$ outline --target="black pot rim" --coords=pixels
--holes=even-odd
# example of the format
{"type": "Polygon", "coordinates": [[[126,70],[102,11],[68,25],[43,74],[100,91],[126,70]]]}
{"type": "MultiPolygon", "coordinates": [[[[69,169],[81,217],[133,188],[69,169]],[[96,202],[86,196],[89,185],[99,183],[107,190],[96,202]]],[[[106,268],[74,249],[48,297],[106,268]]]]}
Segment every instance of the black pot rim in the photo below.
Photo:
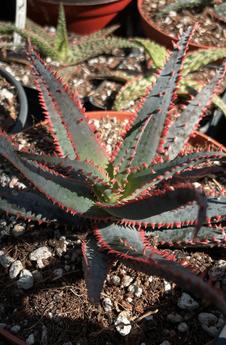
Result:
{"type": "Polygon", "coordinates": [[[11,128],[9,131],[9,134],[14,134],[20,132],[24,127],[27,120],[28,114],[28,103],[26,94],[21,84],[18,80],[16,80],[14,76],[1,66],[0,67],[0,76],[1,76],[14,86],[17,92],[17,96],[19,104],[19,112],[15,123],[11,128]]]}

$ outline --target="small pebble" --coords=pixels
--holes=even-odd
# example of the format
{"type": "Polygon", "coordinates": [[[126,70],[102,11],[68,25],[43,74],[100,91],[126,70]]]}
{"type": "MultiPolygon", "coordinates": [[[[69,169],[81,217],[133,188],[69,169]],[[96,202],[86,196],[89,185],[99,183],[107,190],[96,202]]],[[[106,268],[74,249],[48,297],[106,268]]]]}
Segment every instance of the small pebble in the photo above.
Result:
{"type": "Polygon", "coordinates": [[[103,307],[106,313],[108,313],[112,311],[112,306],[113,306],[112,302],[110,298],[104,298],[103,301],[103,307]]]}
{"type": "Polygon", "coordinates": [[[53,272],[53,273],[55,277],[52,279],[53,281],[59,279],[63,276],[63,269],[61,268],[56,268],[58,269],[54,269],[53,272]]]}
{"type": "Polygon", "coordinates": [[[164,288],[165,292],[168,292],[172,290],[172,286],[171,283],[165,280],[164,281],[164,288]]]}
{"type": "Polygon", "coordinates": [[[10,328],[11,332],[16,333],[18,333],[20,331],[21,327],[20,325],[15,325],[10,328]]]}
{"type": "Polygon", "coordinates": [[[164,340],[160,345],[171,345],[171,344],[168,340],[164,340]]]}
{"type": "Polygon", "coordinates": [[[183,322],[181,322],[178,326],[177,328],[179,332],[183,333],[188,331],[189,328],[188,327],[187,323],[183,322]]]}
{"type": "Polygon", "coordinates": [[[9,272],[10,279],[15,279],[23,269],[23,266],[20,260],[15,260],[17,261],[14,261],[10,267],[9,272]]]}
{"type": "Polygon", "coordinates": [[[25,232],[25,225],[20,224],[16,224],[13,228],[12,230],[12,234],[16,237],[20,236],[21,235],[25,232]]]}
{"type": "Polygon", "coordinates": [[[125,336],[129,334],[131,330],[132,327],[130,322],[128,318],[128,314],[125,310],[118,315],[118,316],[115,322],[116,329],[119,333],[120,335],[125,336]]]}
{"type": "Polygon", "coordinates": [[[30,289],[33,286],[34,282],[33,276],[32,274],[29,270],[25,269],[23,269],[20,273],[19,280],[17,282],[18,289],[19,288],[26,290],[30,289]]]}
{"type": "Polygon", "coordinates": [[[31,334],[27,337],[26,342],[27,344],[32,345],[35,343],[35,338],[33,333],[31,334]]]}
{"type": "Polygon", "coordinates": [[[31,261],[37,261],[37,265],[39,268],[43,268],[44,267],[43,260],[45,259],[49,259],[47,258],[52,257],[52,253],[48,247],[44,246],[35,250],[30,253],[29,257],[31,261]]]}
{"type": "Polygon", "coordinates": [[[178,299],[177,306],[181,309],[192,310],[198,308],[199,306],[198,302],[195,301],[190,295],[186,293],[182,293],[181,297],[178,299]]]}
{"type": "Polygon", "coordinates": [[[1,255],[0,258],[0,264],[5,268],[6,268],[10,267],[13,262],[15,261],[12,257],[5,255],[1,255]]]}
{"type": "Polygon", "coordinates": [[[211,313],[207,313],[203,312],[198,315],[198,319],[201,325],[202,329],[208,333],[210,335],[214,337],[218,335],[219,331],[220,331],[224,324],[224,322],[223,318],[217,318],[217,316],[211,313]]]}
{"type": "Polygon", "coordinates": [[[121,287],[127,287],[132,283],[133,279],[131,276],[127,275],[126,275],[124,276],[123,276],[121,284],[121,287]]]}
{"type": "Polygon", "coordinates": [[[167,315],[167,320],[173,323],[177,323],[182,322],[183,319],[182,316],[177,313],[171,313],[167,315]]]}
{"type": "Polygon", "coordinates": [[[116,286],[119,286],[121,282],[121,280],[119,276],[115,275],[114,274],[111,278],[111,283],[116,286]]]}

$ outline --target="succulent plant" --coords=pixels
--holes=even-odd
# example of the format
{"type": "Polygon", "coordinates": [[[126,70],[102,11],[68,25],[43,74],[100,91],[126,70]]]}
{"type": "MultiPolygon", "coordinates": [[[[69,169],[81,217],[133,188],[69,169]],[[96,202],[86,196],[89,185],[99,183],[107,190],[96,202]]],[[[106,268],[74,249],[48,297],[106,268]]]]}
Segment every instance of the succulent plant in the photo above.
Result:
{"type": "Polygon", "coordinates": [[[185,145],[206,109],[212,96],[216,93],[225,73],[225,68],[220,68],[215,76],[178,116],[172,118],[172,108],[184,58],[192,31],[190,27],[181,37],[155,84],[132,118],[125,132],[122,144],[117,146],[110,158],[89,125],[83,108],[77,94],[71,94],[68,89],[41,59],[31,46],[29,54],[40,96],[40,101],[46,112],[46,116],[55,145],[55,156],[18,151],[10,138],[2,131],[0,135],[0,155],[14,166],[34,188],[33,192],[28,188],[15,192],[3,186],[0,190],[0,210],[30,219],[47,222],[55,219],[73,225],[74,231],[87,231],[87,236],[82,246],[83,262],[89,297],[92,302],[98,302],[105,277],[113,260],[119,260],[131,267],[150,275],[157,275],[173,281],[184,288],[212,302],[226,315],[226,303],[221,294],[181,264],[171,252],[157,248],[163,242],[175,242],[192,245],[212,245],[225,246],[226,240],[224,229],[221,228],[221,222],[225,217],[226,196],[214,194],[205,195],[201,189],[195,188],[192,182],[203,174],[203,168],[207,172],[212,172],[215,163],[219,164],[225,159],[226,153],[213,151],[196,151],[189,153],[184,150],[185,145]]]}
{"type": "Polygon", "coordinates": [[[165,6],[157,13],[157,16],[161,16],[162,15],[167,14],[171,11],[175,11],[177,12],[186,9],[190,9],[198,7],[203,7],[205,6],[213,3],[213,0],[177,0],[165,6]]]}
{"type": "Polygon", "coordinates": [[[203,8],[206,6],[211,6],[209,13],[214,16],[219,20],[225,22],[226,22],[226,3],[221,0],[177,0],[161,8],[156,15],[157,18],[168,14],[172,11],[179,12],[183,10],[197,8],[203,8]]]}
{"type": "MultiPolygon", "coordinates": [[[[130,79],[118,93],[115,100],[114,105],[115,110],[130,108],[132,103],[145,95],[145,92],[148,86],[152,85],[155,81],[158,73],[158,69],[163,67],[168,55],[167,49],[155,43],[148,39],[139,39],[135,38],[135,41],[143,47],[150,58],[152,65],[150,70],[145,77],[135,77],[134,79],[130,79]]],[[[208,49],[201,49],[189,53],[185,58],[178,90],[178,94],[188,94],[192,91],[199,91],[202,87],[202,81],[193,80],[193,76],[192,73],[208,65],[209,64],[221,59],[226,58],[226,48],[210,48],[208,49]]],[[[215,95],[212,100],[213,104],[221,109],[226,117],[226,105],[219,97],[215,95]]]]}
{"type": "Polygon", "coordinates": [[[27,22],[26,29],[23,30],[10,23],[1,22],[0,27],[0,34],[11,35],[15,32],[21,35],[24,39],[29,40],[38,50],[43,57],[49,57],[56,61],[63,63],[77,64],[102,54],[111,53],[114,48],[126,48],[137,47],[136,43],[129,40],[111,35],[119,26],[114,26],[104,29],[92,34],[80,37],[78,37],[74,44],[69,44],[64,11],[63,5],[60,3],[59,11],[59,15],[55,39],[49,35],[47,40],[46,38],[47,32],[40,26],[28,19],[27,22]]]}

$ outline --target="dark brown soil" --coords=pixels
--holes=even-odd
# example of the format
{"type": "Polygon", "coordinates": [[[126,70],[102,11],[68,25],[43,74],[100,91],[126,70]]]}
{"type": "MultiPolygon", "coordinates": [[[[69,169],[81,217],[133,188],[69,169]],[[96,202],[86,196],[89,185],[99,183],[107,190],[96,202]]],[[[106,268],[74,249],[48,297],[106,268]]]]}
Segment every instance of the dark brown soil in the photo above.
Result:
{"type": "Polygon", "coordinates": [[[209,6],[191,9],[185,9],[178,12],[173,11],[168,14],[163,14],[161,17],[157,16],[159,10],[163,9],[167,5],[172,3],[176,0],[144,0],[143,5],[143,10],[147,17],[153,20],[159,27],[163,31],[167,34],[176,37],[185,29],[189,26],[192,26],[199,22],[200,28],[194,33],[193,40],[196,44],[207,46],[220,47],[224,47],[226,40],[226,24],[223,22],[216,19],[213,15],[213,10],[212,6],[209,6]]]}

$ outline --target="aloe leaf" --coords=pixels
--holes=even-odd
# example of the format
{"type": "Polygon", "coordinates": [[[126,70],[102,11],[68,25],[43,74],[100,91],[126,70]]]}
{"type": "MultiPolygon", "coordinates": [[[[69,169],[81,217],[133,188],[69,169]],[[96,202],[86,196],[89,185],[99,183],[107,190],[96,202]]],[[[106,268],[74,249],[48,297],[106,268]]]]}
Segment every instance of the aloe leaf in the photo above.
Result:
{"type": "Polygon", "coordinates": [[[105,167],[108,163],[108,159],[106,154],[101,146],[98,142],[94,134],[87,123],[77,95],[72,96],[67,92],[66,88],[59,79],[55,76],[49,70],[34,51],[35,50],[30,49],[30,59],[33,65],[35,71],[37,83],[43,99],[43,103],[48,111],[47,117],[59,152],[63,155],[67,155],[71,159],[90,160],[101,167],[105,167]]]}
{"type": "Polygon", "coordinates": [[[151,243],[155,243],[155,245],[163,245],[169,247],[196,247],[194,248],[201,247],[226,246],[226,236],[225,229],[221,227],[212,227],[202,226],[197,235],[195,239],[193,238],[194,228],[192,227],[176,228],[170,229],[154,230],[146,230],[145,232],[151,243]]]}
{"type": "Polygon", "coordinates": [[[163,69],[161,68],[163,68],[167,58],[168,54],[167,49],[164,47],[160,45],[155,42],[148,39],[138,38],[140,37],[136,37],[132,40],[139,44],[143,47],[145,51],[149,56],[153,62],[155,68],[163,69]]]}
{"type": "MultiPolygon", "coordinates": [[[[155,217],[161,220],[161,215],[168,212],[168,216],[175,213],[177,208],[181,212],[183,217],[183,208],[178,208],[182,206],[192,201],[196,201],[198,205],[196,209],[192,203],[192,205],[195,210],[195,218],[196,228],[198,229],[205,219],[206,217],[206,200],[204,195],[199,191],[185,185],[179,185],[174,188],[165,189],[164,191],[159,190],[149,196],[145,196],[141,199],[130,201],[121,205],[117,204],[114,206],[109,206],[101,205],[104,210],[110,214],[121,219],[125,223],[138,224],[136,225],[149,224],[155,217]]],[[[179,223],[179,216],[177,220],[179,223]]]]}
{"type": "Polygon", "coordinates": [[[66,21],[65,17],[64,8],[62,3],[60,3],[59,8],[59,12],[57,26],[56,30],[55,47],[54,46],[55,51],[57,51],[59,58],[59,60],[63,61],[67,61],[69,58],[71,54],[71,52],[69,48],[68,37],[66,25],[66,21]]]}
{"type": "Polygon", "coordinates": [[[175,283],[198,296],[206,299],[214,304],[226,316],[226,303],[220,291],[216,290],[202,280],[202,279],[195,275],[188,269],[173,261],[177,259],[165,251],[161,251],[150,246],[146,237],[143,231],[138,232],[136,228],[132,227],[119,226],[114,224],[108,225],[101,224],[95,230],[95,234],[101,246],[107,250],[108,252],[128,266],[143,272],[149,275],[157,275],[175,283]]]}
{"type": "Polygon", "coordinates": [[[192,30],[188,29],[186,33],[183,35],[161,73],[155,85],[145,100],[139,111],[132,127],[127,133],[119,152],[114,161],[114,166],[119,166],[121,172],[127,168],[127,167],[136,166],[143,163],[149,164],[156,154],[162,144],[161,136],[165,131],[167,119],[167,115],[177,84],[183,59],[192,30]]]}
{"type": "Polygon", "coordinates": [[[100,295],[103,285],[105,279],[112,261],[112,259],[105,253],[101,250],[95,238],[94,237],[90,237],[83,243],[82,247],[83,257],[83,267],[88,294],[90,302],[95,304],[99,303],[100,295]]]}
{"type": "Polygon", "coordinates": [[[88,40],[87,38],[87,42],[83,42],[72,48],[72,57],[70,62],[74,64],[78,64],[79,63],[95,57],[102,54],[112,54],[112,50],[118,48],[127,48],[140,47],[140,46],[131,40],[120,38],[115,36],[111,36],[109,37],[105,37],[101,39],[93,40],[88,40]]]}
{"type": "Polygon", "coordinates": [[[216,74],[212,80],[207,86],[203,88],[201,92],[196,95],[194,99],[190,102],[186,108],[180,115],[173,123],[170,127],[165,142],[165,148],[170,160],[174,159],[182,149],[189,138],[191,134],[197,126],[205,110],[211,101],[211,96],[216,92],[219,87],[220,82],[223,80],[225,73],[225,69],[223,66],[216,74]],[[176,137],[176,140],[173,139],[176,137]]]}
{"type": "MultiPolygon", "coordinates": [[[[194,167],[202,163],[210,164],[208,162],[220,161],[226,158],[226,153],[222,152],[216,152],[214,151],[206,152],[202,152],[192,153],[177,157],[171,161],[166,161],[160,164],[154,164],[150,167],[146,168],[138,168],[138,171],[129,175],[127,188],[124,195],[130,198],[137,196],[144,191],[152,187],[152,188],[164,180],[165,181],[174,177],[176,178],[180,178],[180,174],[187,169],[192,169],[191,174],[192,174],[194,167]]],[[[186,174],[186,177],[189,178],[189,170],[186,174]]],[[[183,180],[186,181],[186,179],[183,180]]]]}
{"type": "Polygon", "coordinates": [[[21,172],[25,178],[29,180],[38,190],[54,203],[55,203],[60,207],[73,214],[78,214],[89,217],[101,216],[101,214],[105,215],[99,208],[95,207],[95,201],[93,200],[93,196],[89,188],[86,184],[80,182],[78,183],[74,180],[68,179],[56,174],[52,174],[48,171],[34,163],[22,161],[14,151],[10,142],[5,136],[0,136],[0,154],[15,166],[15,168],[21,172]]]}
{"type": "Polygon", "coordinates": [[[49,222],[57,220],[65,223],[66,220],[68,224],[71,224],[77,227],[82,224],[82,220],[75,216],[70,215],[65,213],[62,209],[55,205],[50,201],[38,193],[33,191],[25,190],[13,190],[9,188],[4,187],[0,187],[0,210],[10,214],[30,220],[34,221],[43,222],[49,222]]]}
{"type": "Polygon", "coordinates": [[[214,47],[216,48],[204,49],[202,50],[200,49],[189,54],[187,56],[185,59],[183,68],[182,73],[182,78],[186,77],[186,76],[192,72],[198,71],[200,68],[205,66],[220,59],[222,59],[226,57],[226,48],[220,48],[214,47]]]}
{"type": "MultiPolygon", "coordinates": [[[[197,225],[197,216],[199,212],[199,206],[195,201],[186,205],[167,211],[163,211],[162,213],[151,216],[145,219],[137,219],[134,223],[138,225],[145,225],[146,227],[150,226],[152,229],[165,228],[171,228],[176,227],[181,228],[182,226],[197,225]]],[[[217,223],[226,219],[226,199],[225,195],[220,197],[208,197],[206,202],[207,206],[206,211],[206,217],[202,216],[203,222],[204,224],[213,223],[211,224],[217,223]]],[[[130,222],[133,223],[134,219],[130,222]]],[[[126,220],[123,221],[126,223],[126,220]]]]}
{"type": "Polygon", "coordinates": [[[106,173],[103,169],[101,170],[97,167],[91,162],[82,161],[76,160],[71,160],[68,158],[64,158],[42,155],[38,155],[24,152],[20,152],[20,156],[32,161],[34,161],[45,164],[50,167],[55,167],[55,168],[59,167],[66,168],[70,169],[70,176],[76,175],[79,173],[84,176],[88,180],[94,184],[97,183],[101,183],[104,185],[106,185],[108,181],[109,183],[109,179],[106,173]]]}
{"type": "Polygon", "coordinates": [[[57,60],[58,58],[57,54],[49,42],[49,40],[47,44],[46,37],[44,38],[38,32],[34,32],[30,30],[30,26],[29,24],[28,28],[23,30],[18,28],[14,25],[10,23],[5,23],[1,22],[0,25],[0,33],[3,35],[11,35],[15,32],[17,33],[26,40],[30,40],[33,45],[36,46],[39,51],[41,55],[46,56],[44,57],[48,56],[54,60],[57,60]]]}

